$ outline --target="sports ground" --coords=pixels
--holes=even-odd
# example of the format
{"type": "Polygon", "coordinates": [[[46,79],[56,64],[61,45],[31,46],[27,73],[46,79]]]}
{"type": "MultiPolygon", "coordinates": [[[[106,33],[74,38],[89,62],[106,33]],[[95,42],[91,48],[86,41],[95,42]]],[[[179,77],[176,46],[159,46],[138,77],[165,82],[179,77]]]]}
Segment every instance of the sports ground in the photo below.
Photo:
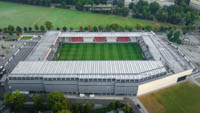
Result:
{"type": "Polygon", "coordinates": [[[149,113],[200,113],[200,108],[199,110],[200,104],[200,87],[191,82],[186,82],[184,83],[178,84],[174,86],[164,89],[160,90],[160,91],[149,94],[139,97],[140,99],[147,109],[149,113]]]}
{"type": "Polygon", "coordinates": [[[37,6],[27,5],[14,3],[4,2],[0,2],[0,28],[6,27],[11,24],[11,25],[25,27],[34,26],[35,24],[42,25],[47,21],[51,21],[53,24],[54,28],[59,27],[67,26],[67,28],[73,27],[74,28],[78,28],[81,26],[86,26],[90,25],[92,26],[96,25],[96,26],[100,25],[104,25],[104,26],[108,24],[116,23],[123,26],[127,25],[131,26],[135,26],[137,23],[141,23],[145,25],[150,24],[155,24],[159,22],[156,22],[145,20],[131,18],[116,16],[111,16],[107,15],[90,13],[86,12],[77,11],[64,9],[54,8],[41,7],[37,6]]]}
{"type": "Polygon", "coordinates": [[[88,44],[79,43],[75,44],[63,44],[60,49],[58,55],[59,53],[59,58],[58,56],[57,60],[144,60],[141,49],[139,45],[135,43],[111,43],[113,44],[104,43],[88,44]]]}

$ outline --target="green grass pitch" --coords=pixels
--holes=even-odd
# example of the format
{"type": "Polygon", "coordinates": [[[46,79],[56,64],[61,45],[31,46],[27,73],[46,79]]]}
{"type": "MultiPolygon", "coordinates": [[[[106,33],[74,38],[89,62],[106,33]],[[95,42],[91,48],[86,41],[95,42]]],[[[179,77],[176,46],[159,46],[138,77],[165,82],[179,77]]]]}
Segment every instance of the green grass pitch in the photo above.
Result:
{"type": "MultiPolygon", "coordinates": [[[[101,14],[97,14],[85,12],[71,10],[55,8],[40,7],[38,6],[19,4],[15,3],[3,2],[0,1],[0,28],[6,27],[9,25],[19,26],[23,27],[25,26],[27,27],[32,26],[32,28],[35,24],[42,25],[47,21],[51,21],[53,24],[55,30],[57,28],[55,27],[60,27],[67,26],[67,28],[73,27],[74,28],[78,28],[81,26],[85,26],[83,27],[90,25],[92,26],[97,25],[104,25],[104,26],[108,24],[115,23],[119,24],[123,26],[127,25],[131,26],[135,26],[137,23],[141,23],[145,25],[152,24],[152,25],[157,23],[159,22],[156,22],[145,20],[130,18],[126,17],[114,16],[105,15],[101,14]]],[[[160,23],[158,23],[164,25],[166,24],[160,23]]]]}
{"type": "Polygon", "coordinates": [[[144,60],[141,49],[139,45],[135,43],[110,43],[112,44],[104,43],[96,43],[90,44],[78,43],[74,44],[70,43],[72,44],[63,44],[59,50],[59,57],[57,57],[57,60],[144,60]]]}

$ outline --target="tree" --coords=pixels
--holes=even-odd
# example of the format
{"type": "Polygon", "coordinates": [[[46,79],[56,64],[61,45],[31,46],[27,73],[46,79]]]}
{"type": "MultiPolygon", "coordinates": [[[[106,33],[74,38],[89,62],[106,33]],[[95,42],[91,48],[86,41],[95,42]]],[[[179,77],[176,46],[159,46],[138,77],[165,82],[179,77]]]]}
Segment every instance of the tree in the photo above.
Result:
{"type": "Polygon", "coordinates": [[[194,22],[196,18],[195,14],[191,12],[187,12],[185,19],[186,25],[188,25],[194,22]]]}
{"type": "Polygon", "coordinates": [[[67,27],[64,26],[63,29],[64,33],[65,32],[67,31],[67,27]]]}
{"type": "Polygon", "coordinates": [[[173,32],[174,31],[169,31],[167,34],[168,40],[171,41],[172,40],[173,32]]]}
{"type": "Polygon", "coordinates": [[[21,34],[22,32],[22,28],[19,26],[16,27],[16,32],[17,34],[21,34]]]}
{"type": "Polygon", "coordinates": [[[145,25],[145,30],[150,31],[154,28],[153,27],[152,25],[147,25],[146,27],[145,25]]]}
{"type": "Polygon", "coordinates": [[[67,110],[61,110],[56,113],[71,113],[71,111],[67,110]]]}
{"type": "Polygon", "coordinates": [[[134,5],[134,3],[132,1],[129,5],[129,9],[133,9],[134,5]]]}
{"type": "Polygon", "coordinates": [[[160,25],[159,24],[155,24],[154,26],[154,30],[157,31],[160,29],[160,25]]]}
{"type": "Polygon", "coordinates": [[[34,27],[37,32],[39,29],[39,27],[36,23],[34,27]]]}
{"type": "Polygon", "coordinates": [[[155,14],[155,16],[159,21],[166,22],[168,19],[168,12],[164,10],[160,10],[156,12],[158,13],[155,14]]]}
{"type": "Polygon", "coordinates": [[[88,31],[92,31],[92,26],[90,25],[88,25],[88,31]]]}
{"type": "Polygon", "coordinates": [[[53,112],[57,112],[61,110],[68,110],[70,107],[69,101],[65,98],[63,93],[59,92],[53,92],[49,94],[47,100],[47,102],[50,108],[53,112]]]}
{"type": "Polygon", "coordinates": [[[33,100],[34,104],[33,105],[36,110],[41,110],[43,107],[43,101],[42,97],[38,94],[36,94],[33,96],[33,100]]]}
{"type": "Polygon", "coordinates": [[[84,107],[85,113],[88,113],[92,110],[93,106],[93,105],[87,101],[84,107]]]}
{"type": "Polygon", "coordinates": [[[107,32],[111,31],[111,27],[108,25],[106,25],[105,29],[107,32]]]}
{"type": "Polygon", "coordinates": [[[144,28],[144,25],[139,23],[136,24],[136,29],[140,30],[144,28]]]}
{"type": "Polygon", "coordinates": [[[80,25],[79,31],[83,32],[81,31],[83,31],[83,27],[81,26],[80,25]]]}
{"type": "Polygon", "coordinates": [[[28,31],[32,31],[32,27],[27,28],[30,30],[28,31]]]}
{"type": "Polygon", "coordinates": [[[98,29],[100,30],[98,31],[103,31],[104,30],[104,26],[103,25],[99,25],[98,29]]]}
{"type": "Polygon", "coordinates": [[[84,27],[84,30],[87,31],[88,31],[88,27],[84,27]]]}
{"type": "Polygon", "coordinates": [[[58,27],[55,29],[59,31],[61,29],[58,27]]]}
{"type": "Polygon", "coordinates": [[[74,28],[70,27],[70,31],[73,31],[73,29],[74,28]]]}
{"type": "Polygon", "coordinates": [[[174,42],[178,43],[180,39],[179,40],[180,35],[180,31],[176,31],[174,34],[173,38],[173,42],[174,42]]]}
{"type": "Polygon", "coordinates": [[[45,31],[45,27],[42,25],[41,24],[40,29],[43,33],[45,31]]]}
{"type": "Polygon", "coordinates": [[[122,108],[125,113],[130,113],[132,108],[131,107],[127,102],[123,108],[122,108]]]}
{"type": "Polygon", "coordinates": [[[116,107],[115,106],[115,102],[113,101],[108,105],[110,109],[111,108],[113,111],[116,107]]]}
{"type": "Polygon", "coordinates": [[[77,10],[83,10],[84,4],[82,0],[77,0],[76,5],[75,6],[77,10]]]}
{"type": "Polygon", "coordinates": [[[150,3],[149,7],[151,14],[155,14],[160,8],[160,7],[159,3],[155,2],[151,2],[153,3],[150,3]]]}
{"type": "Polygon", "coordinates": [[[0,27],[0,32],[1,34],[2,30],[0,27]]]}
{"type": "Polygon", "coordinates": [[[94,25],[93,30],[94,32],[98,32],[98,28],[95,26],[94,25]]]}
{"type": "Polygon", "coordinates": [[[5,93],[4,96],[4,104],[7,106],[5,107],[9,107],[11,110],[15,110],[18,111],[22,109],[23,109],[24,105],[24,103],[26,100],[25,96],[18,91],[20,90],[16,90],[15,92],[11,94],[10,92],[5,93]]]}
{"type": "Polygon", "coordinates": [[[115,104],[116,109],[120,107],[121,107],[121,105],[120,101],[116,101],[115,104]]]}
{"type": "Polygon", "coordinates": [[[45,24],[47,30],[51,30],[53,27],[52,23],[50,21],[46,21],[45,24]]]}
{"type": "Polygon", "coordinates": [[[8,29],[8,32],[11,36],[13,33],[15,28],[11,25],[9,25],[7,31],[8,29]]]}

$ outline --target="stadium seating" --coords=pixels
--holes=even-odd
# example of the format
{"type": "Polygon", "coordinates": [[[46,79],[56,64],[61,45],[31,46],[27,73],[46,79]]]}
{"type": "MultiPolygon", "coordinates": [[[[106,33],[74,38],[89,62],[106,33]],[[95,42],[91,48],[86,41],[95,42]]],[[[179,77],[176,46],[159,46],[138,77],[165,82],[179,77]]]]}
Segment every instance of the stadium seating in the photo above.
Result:
{"type": "Polygon", "coordinates": [[[129,37],[118,37],[117,40],[119,42],[129,42],[129,37]]]}
{"type": "Polygon", "coordinates": [[[105,37],[95,37],[95,41],[98,42],[105,42],[105,37]]]}
{"type": "Polygon", "coordinates": [[[83,40],[83,38],[81,37],[72,37],[72,42],[82,42],[83,40]]]}

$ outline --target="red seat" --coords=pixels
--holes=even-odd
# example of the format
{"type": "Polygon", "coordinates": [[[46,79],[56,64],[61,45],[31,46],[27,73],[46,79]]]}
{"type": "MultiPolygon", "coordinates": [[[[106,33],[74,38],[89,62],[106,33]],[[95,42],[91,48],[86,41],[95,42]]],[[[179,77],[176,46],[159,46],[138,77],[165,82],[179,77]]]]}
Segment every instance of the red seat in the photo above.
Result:
{"type": "Polygon", "coordinates": [[[118,37],[117,41],[118,39],[118,42],[129,42],[129,37],[118,37]]]}
{"type": "Polygon", "coordinates": [[[98,42],[105,42],[105,37],[95,37],[95,41],[98,42]]]}
{"type": "Polygon", "coordinates": [[[81,37],[72,37],[72,42],[82,42],[83,38],[81,37]]]}

